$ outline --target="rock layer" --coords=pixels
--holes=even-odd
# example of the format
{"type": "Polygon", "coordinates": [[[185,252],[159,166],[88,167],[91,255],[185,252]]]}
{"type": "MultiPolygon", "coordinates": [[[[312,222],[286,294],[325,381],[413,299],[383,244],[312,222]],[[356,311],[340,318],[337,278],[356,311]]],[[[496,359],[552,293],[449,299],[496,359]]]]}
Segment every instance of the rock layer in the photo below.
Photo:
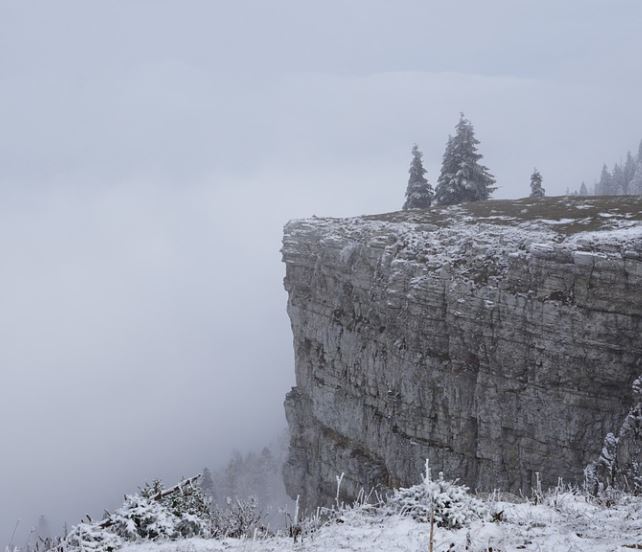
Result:
{"type": "Polygon", "coordinates": [[[632,403],[631,383],[642,371],[642,201],[638,198],[552,198],[544,200],[496,201],[425,211],[413,211],[350,219],[308,219],[287,223],[283,244],[289,312],[294,338],[296,385],[284,401],[291,435],[289,458],[283,473],[290,496],[301,496],[304,506],[320,505],[335,499],[337,476],[343,474],[342,497],[354,498],[361,489],[416,484],[427,457],[433,468],[478,490],[530,491],[538,471],[545,485],[582,479],[583,468],[599,454],[604,436],[620,427],[632,403]]]}

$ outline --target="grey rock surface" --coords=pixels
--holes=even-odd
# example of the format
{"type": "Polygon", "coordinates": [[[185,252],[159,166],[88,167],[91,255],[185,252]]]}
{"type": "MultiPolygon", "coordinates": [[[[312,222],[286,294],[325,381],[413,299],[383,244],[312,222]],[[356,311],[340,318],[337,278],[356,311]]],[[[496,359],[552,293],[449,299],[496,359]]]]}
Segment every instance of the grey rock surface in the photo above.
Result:
{"type": "Polygon", "coordinates": [[[304,508],[331,502],[336,495],[336,477],[343,473],[342,498],[354,498],[361,489],[415,485],[428,457],[433,468],[478,490],[530,491],[539,471],[545,485],[555,485],[559,476],[568,481],[581,481],[584,467],[599,455],[605,434],[618,431],[633,403],[632,383],[642,370],[642,198],[547,198],[543,200],[491,201],[425,211],[409,211],[349,219],[306,219],[286,224],[282,253],[286,268],[285,285],[294,341],[296,386],[286,397],[285,406],[291,437],[289,457],[283,472],[289,495],[301,497],[304,508]]]}

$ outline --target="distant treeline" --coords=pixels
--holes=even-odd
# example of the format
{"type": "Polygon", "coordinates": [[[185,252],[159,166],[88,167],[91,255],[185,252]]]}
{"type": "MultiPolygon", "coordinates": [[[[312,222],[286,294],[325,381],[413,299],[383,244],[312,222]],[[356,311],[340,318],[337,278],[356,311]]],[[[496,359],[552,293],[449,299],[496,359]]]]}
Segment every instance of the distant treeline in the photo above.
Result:
{"type": "Polygon", "coordinates": [[[279,511],[290,506],[293,502],[286,493],[281,473],[287,452],[289,438],[286,432],[280,438],[259,452],[251,452],[243,455],[236,450],[226,465],[217,469],[204,468],[201,486],[204,493],[211,498],[214,504],[223,507],[231,501],[244,500],[252,497],[256,499],[258,508],[261,512],[271,523],[273,527],[279,524],[281,515],[279,511]]]}
{"type": "Polygon", "coordinates": [[[611,170],[604,163],[599,181],[595,182],[593,191],[595,195],[642,195],[642,140],[635,156],[629,151],[622,163],[616,163],[611,170]]]}

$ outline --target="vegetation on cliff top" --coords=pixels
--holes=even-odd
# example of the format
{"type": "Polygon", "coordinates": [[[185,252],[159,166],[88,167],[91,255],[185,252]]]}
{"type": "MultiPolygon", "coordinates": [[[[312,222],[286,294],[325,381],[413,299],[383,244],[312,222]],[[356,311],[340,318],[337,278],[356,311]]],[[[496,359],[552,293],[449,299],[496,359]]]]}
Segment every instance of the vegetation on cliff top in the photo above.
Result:
{"type": "Polygon", "coordinates": [[[462,203],[456,206],[444,207],[434,207],[428,210],[400,211],[361,217],[364,219],[391,222],[404,222],[435,225],[439,227],[446,227],[461,223],[468,224],[484,223],[511,226],[529,222],[542,223],[559,234],[570,235],[581,232],[613,229],[618,222],[642,222],[642,197],[624,196],[558,196],[541,198],[527,198],[512,200],[492,200],[462,203]]]}

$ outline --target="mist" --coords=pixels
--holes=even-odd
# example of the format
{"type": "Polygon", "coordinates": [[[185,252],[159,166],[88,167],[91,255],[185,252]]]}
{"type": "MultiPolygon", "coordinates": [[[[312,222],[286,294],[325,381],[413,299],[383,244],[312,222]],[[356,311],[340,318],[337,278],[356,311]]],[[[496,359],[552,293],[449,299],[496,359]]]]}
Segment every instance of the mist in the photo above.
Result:
{"type": "Polygon", "coordinates": [[[474,123],[485,163],[498,180],[497,198],[527,196],[529,172],[537,165],[550,196],[594,182],[603,162],[613,162],[642,139],[641,5],[638,1],[508,2],[331,1],[313,5],[290,0],[222,2],[62,2],[0,1],[0,297],[0,443],[0,543],[8,542],[17,519],[21,519],[18,544],[43,512],[55,529],[119,504],[122,494],[157,476],[169,482],[225,461],[233,449],[259,448],[286,426],[281,401],[295,379],[279,249],[283,224],[289,219],[310,216],[346,216],[398,210],[403,202],[411,144],[420,144],[431,183],[436,181],[446,140],[462,110],[474,123]]]}

